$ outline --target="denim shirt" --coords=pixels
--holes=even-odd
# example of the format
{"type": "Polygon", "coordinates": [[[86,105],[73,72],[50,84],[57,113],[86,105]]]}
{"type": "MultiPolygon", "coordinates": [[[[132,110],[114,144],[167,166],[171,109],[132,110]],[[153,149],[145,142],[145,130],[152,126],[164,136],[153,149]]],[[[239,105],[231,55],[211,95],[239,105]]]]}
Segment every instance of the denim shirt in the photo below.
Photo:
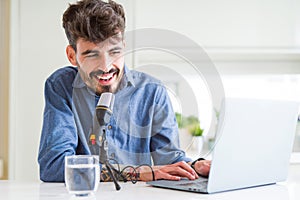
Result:
{"type": "MultiPolygon", "coordinates": [[[[155,165],[162,165],[175,163],[179,161],[191,161],[179,147],[178,129],[175,116],[166,90],[162,83],[149,75],[129,69],[125,66],[124,74],[118,89],[115,95],[115,101],[113,109],[113,114],[106,129],[106,135],[108,143],[108,156],[116,160],[119,164],[130,165],[138,165],[142,164],[155,165]]],[[[81,78],[76,67],[64,67],[53,73],[45,82],[45,104],[42,133],[40,141],[38,160],[40,167],[40,180],[50,182],[64,182],[64,157],[68,155],[81,154],[85,154],[92,155],[98,153],[89,147],[89,138],[93,125],[95,109],[99,98],[96,94],[87,87],[81,78]]]]}

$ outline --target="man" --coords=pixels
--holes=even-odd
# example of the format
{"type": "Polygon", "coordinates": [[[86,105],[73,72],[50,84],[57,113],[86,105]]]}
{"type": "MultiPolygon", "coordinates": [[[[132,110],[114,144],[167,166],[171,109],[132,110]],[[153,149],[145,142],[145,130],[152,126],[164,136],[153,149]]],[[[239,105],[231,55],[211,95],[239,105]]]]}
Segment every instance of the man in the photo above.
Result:
{"type": "MultiPolygon", "coordinates": [[[[115,93],[115,102],[111,119],[106,131],[106,135],[109,146],[108,156],[115,161],[124,165],[153,165],[155,179],[163,179],[178,180],[182,177],[193,179],[198,178],[198,174],[207,176],[210,168],[210,161],[203,160],[195,161],[191,167],[191,159],[186,157],[184,152],[179,149],[178,130],[174,113],[166,90],[159,81],[145,74],[126,68],[124,60],[124,47],[125,15],[122,6],[112,1],[107,3],[100,0],[83,0],[69,6],[63,16],[63,25],[69,44],[66,49],[67,56],[71,64],[75,66],[62,68],[53,73],[47,80],[45,84],[45,105],[43,126],[38,159],[40,167],[40,177],[42,181],[60,182],[64,180],[64,157],[68,155],[83,154],[97,154],[90,142],[93,123],[95,108],[100,96],[104,92],[115,93]]],[[[138,179],[144,181],[152,180],[152,176],[148,169],[140,167],[138,179]]]]}

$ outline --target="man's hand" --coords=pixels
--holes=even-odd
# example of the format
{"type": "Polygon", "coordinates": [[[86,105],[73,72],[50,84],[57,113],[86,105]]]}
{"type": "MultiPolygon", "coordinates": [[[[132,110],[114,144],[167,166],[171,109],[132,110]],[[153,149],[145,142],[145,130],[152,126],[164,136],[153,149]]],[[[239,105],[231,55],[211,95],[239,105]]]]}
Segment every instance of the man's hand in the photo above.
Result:
{"type": "Polygon", "coordinates": [[[195,171],[202,176],[203,176],[207,177],[209,174],[211,163],[211,161],[209,160],[199,160],[201,161],[197,161],[194,165],[195,171]]]}
{"type": "MultiPolygon", "coordinates": [[[[160,166],[153,166],[152,168],[154,172],[155,178],[157,180],[161,179],[174,180],[179,180],[183,177],[185,177],[191,180],[197,179],[198,177],[197,173],[193,170],[189,164],[183,161],[172,164],[160,166]]],[[[152,181],[152,173],[149,167],[143,167],[140,167],[140,180],[145,181],[152,181]]]]}

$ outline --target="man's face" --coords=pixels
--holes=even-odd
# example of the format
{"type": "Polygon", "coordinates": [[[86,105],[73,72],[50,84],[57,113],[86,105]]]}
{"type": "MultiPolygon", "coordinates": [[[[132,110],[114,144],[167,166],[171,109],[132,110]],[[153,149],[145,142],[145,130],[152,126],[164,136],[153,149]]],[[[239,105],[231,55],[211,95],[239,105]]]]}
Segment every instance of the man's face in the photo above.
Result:
{"type": "Polygon", "coordinates": [[[124,43],[121,34],[119,34],[97,44],[80,39],[78,40],[76,45],[77,49],[75,53],[76,59],[76,65],[78,66],[79,72],[81,77],[88,87],[95,91],[99,95],[104,92],[115,92],[120,82],[124,72],[124,43]]]}

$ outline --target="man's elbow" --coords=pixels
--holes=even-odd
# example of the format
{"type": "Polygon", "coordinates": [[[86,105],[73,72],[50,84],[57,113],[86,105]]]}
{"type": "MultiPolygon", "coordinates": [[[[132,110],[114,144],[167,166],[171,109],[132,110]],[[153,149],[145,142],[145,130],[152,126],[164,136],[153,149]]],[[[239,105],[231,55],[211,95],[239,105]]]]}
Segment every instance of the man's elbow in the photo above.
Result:
{"type": "Polygon", "coordinates": [[[40,180],[44,182],[64,182],[64,175],[62,175],[62,174],[58,172],[56,173],[52,173],[48,171],[46,172],[41,171],[40,174],[40,180]]]}

